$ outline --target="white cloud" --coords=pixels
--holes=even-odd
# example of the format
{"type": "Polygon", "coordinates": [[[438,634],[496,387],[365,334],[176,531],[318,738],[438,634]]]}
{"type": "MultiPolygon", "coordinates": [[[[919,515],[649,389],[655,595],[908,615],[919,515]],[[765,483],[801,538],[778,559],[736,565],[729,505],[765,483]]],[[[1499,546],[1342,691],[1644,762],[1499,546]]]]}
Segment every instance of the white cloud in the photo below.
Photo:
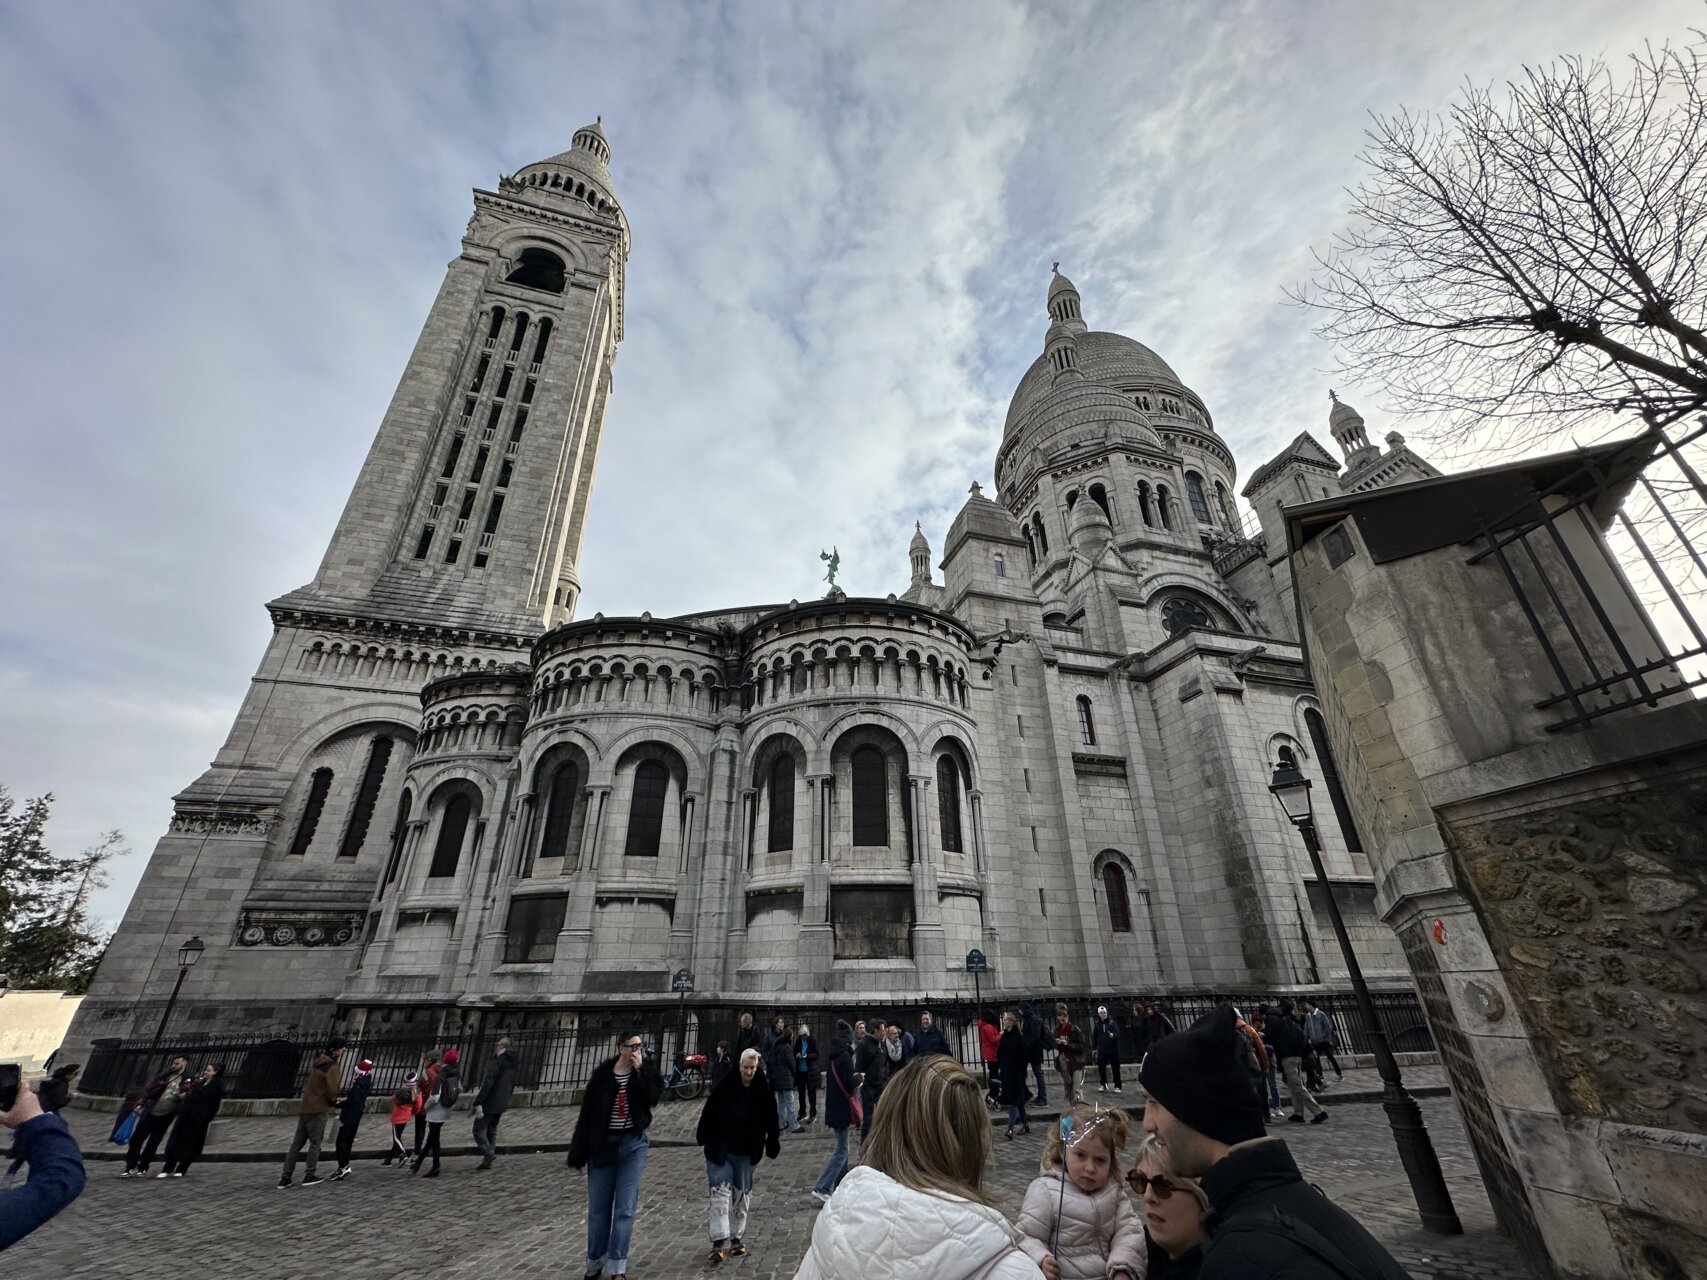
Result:
{"type": "MultiPolygon", "coordinates": [[[[582,568],[585,611],[670,613],[820,593],[819,547],[840,545],[850,592],[880,594],[903,587],[913,519],[938,543],[973,478],[987,483],[1011,388],[1040,349],[1048,262],[1058,257],[1083,290],[1087,319],[1153,345],[1207,400],[1247,471],[1296,430],[1323,424],[1326,353],[1279,295],[1337,223],[1366,111],[1441,104],[1462,77],[1495,78],[1561,51],[1620,51],[1698,20],[1693,3],[1434,6],[903,5],[573,5],[385,7],[308,3],[220,8],[160,2],[13,6],[0,16],[0,165],[13,180],[0,243],[0,363],[8,501],[1,506],[0,777],[16,794],[58,793],[52,839],[69,850],[118,824],[138,850],[98,906],[116,918],[178,790],[202,770],[222,740],[267,636],[261,602],[310,578],[469,212],[468,189],[565,147],[573,128],[602,112],[615,152],[613,171],[634,231],[626,321],[582,568]]],[[[1383,431],[1374,394],[1341,387],[1383,431]]]]}

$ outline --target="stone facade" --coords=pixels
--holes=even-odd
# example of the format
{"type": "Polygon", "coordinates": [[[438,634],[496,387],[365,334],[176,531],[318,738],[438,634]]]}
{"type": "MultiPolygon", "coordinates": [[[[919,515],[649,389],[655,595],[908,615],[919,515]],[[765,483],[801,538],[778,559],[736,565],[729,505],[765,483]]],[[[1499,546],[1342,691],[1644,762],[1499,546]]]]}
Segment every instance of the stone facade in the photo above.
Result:
{"type": "MultiPolygon", "coordinates": [[[[1266,791],[1272,761],[1286,752],[1326,788],[1337,784],[1294,623],[1283,541],[1242,529],[1231,501],[1238,470],[1203,401],[1148,347],[1086,326],[1072,282],[1051,279],[1044,352],[1019,381],[995,465],[998,499],[976,486],[945,536],[938,583],[922,529],[908,548],[909,586],[898,596],[735,607],[688,617],[573,620],[586,503],[621,317],[628,228],[609,184],[607,143],[594,125],[567,151],[475,195],[475,214],[314,582],[271,603],[275,637],[215,766],[183,793],[72,1036],[135,1034],[157,1016],[178,943],[193,932],[209,947],[181,1002],[180,1027],[247,1029],[490,1015],[541,1025],[588,1005],[658,997],[684,966],[711,998],[785,992],[801,1000],[970,992],[966,952],[989,957],[985,992],[1336,987],[1344,975],[1303,848],[1266,791]]],[[[1377,914],[1368,858],[1348,814],[1323,830],[1326,866],[1372,977],[1403,983],[1403,953],[1377,914]]],[[[1300,474],[1337,493],[1339,464],[1300,445],[1260,471],[1254,502],[1268,527],[1300,474]]],[[[1392,453],[1380,465],[1386,480],[1427,472],[1418,458],[1392,453]]]]}
{"type": "MultiPolygon", "coordinates": [[[[1652,662],[1657,631],[1600,535],[1631,480],[1616,445],[1585,459],[1546,459],[1348,499],[1322,500],[1287,513],[1305,640],[1352,807],[1371,848],[1379,912],[1399,932],[1496,1210],[1527,1256],[1568,1277],[1707,1275],[1702,1205],[1707,1203],[1707,1092],[1699,1083],[1707,1036],[1707,868],[1702,857],[1707,800],[1707,706],[1681,692],[1620,708],[1623,680],[1582,695],[1586,710],[1608,714],[1562,727],[1557,670],[1536,636],[1564,639],[1566,610],[1603,675],[1619,646],[1638,666],[1652,662]],[[1481,515],[1540,509],[1537,500],[1566,510],[1552,535],[1535,534],[1533,561],[1513,548],[1509,576],[1490,558],[1472,562],[1481,515]],[[1532,630],[1512,585],[1563,607],[1532,630]],[[1611,477],[1604,492],[1579,492],[1592,478],[1611,477]],[[1570,545],[1574,570],[1557,558],[1570,545]]],[[[1646,670],[1650,688],[1682,681],[1657,662],[1646,670]]]]}

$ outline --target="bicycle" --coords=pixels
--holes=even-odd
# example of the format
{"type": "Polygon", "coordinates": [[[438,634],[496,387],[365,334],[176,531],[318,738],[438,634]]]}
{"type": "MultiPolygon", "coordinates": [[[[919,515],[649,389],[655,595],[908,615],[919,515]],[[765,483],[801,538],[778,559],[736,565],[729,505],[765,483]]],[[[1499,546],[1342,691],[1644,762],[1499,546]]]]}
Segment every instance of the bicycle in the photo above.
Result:
{"type": "Polygon", "coordinates": [[[706,1071],[707,1059],[704,1054],[689,1054],[678,1052],[674,1064],[663,1081],[665,1094],[680,1100],[691,1100],[699,1097],[706,1089],[706,1071]]]}

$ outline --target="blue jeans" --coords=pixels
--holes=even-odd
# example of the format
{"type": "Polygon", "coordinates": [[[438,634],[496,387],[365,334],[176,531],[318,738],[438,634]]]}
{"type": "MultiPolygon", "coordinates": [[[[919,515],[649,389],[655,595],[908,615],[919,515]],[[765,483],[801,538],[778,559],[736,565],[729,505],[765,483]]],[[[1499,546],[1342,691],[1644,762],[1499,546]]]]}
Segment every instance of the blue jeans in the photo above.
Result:
{"type": "Polygon", "coordinates": [[[588,1166],[587,1254],[585,1272],[591,1274],[603,1269],[614,1275],[626,1274],[628,1253],[636,1211],[639,1185],[649,1149],[648,1135],[644,1132],[627,1134],[620,1141],[617,1162],[609,1167],[588,1166]]]}
{"type": "Polygon", "coordinates": [[[849,1131],[847,1126],[833,1128],[836,1138],[836,1146],[823,1171],[814,1189],[825,1195],[832,1194],[846,1173],[849,1161],[849,1131]]]}
{"type": "Polygon", "coordinates": [[[1047,1105],[1047,1090],[1042,1063],[1038,1061],[1029,1065],[1037,1087],[1035,1101],[1041,1106],[1047,1105]]]}
{"type": "Polygon", "coordinates": [[[795,1090],[789,1089],[775,1092],[776,1107],[780,1129],[785,1133],[800,1127],[799,1123],[795,1090]]]}
{"type": "Polygon", "coordinates": [[[1277,1082],[1277,1071],[1272,1062],[1267,1071],[1267,1078],[1270,1110],[1278,1110],[1282,1107],[1277,1082]]]}
{"type": "Polygon", "coordinates": [[[1023,1102],[1019,1104],[1009,1104],[1007,1108],[1008,1122],[1007,1126],[1010,1130],[1020,1126],[1029,1124],[1029,1119],[1026,1113],[1023,1102]]]}

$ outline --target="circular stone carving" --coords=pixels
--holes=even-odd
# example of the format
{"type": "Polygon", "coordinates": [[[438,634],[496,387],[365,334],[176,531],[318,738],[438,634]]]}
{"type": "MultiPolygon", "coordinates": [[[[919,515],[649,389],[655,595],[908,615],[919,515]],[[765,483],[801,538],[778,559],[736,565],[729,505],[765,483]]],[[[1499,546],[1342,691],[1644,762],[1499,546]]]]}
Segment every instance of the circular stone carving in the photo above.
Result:
{"type": "Polygon", "coordinates": [[[325,931],[321,926],[315,925],[303,930],[302,939],[306,945],[313,946],[321,944],[325,939],[325,931]]]}
{"type": "Polygon", "coordinates": [[[240,941],[245,945],[258,945],[266,938],[266,930],[258,925],[251,925],[244,928],[240,934],[240,941]]]}
{"type": "Polygon", "coordinates": [[[340,944],[347,943],[353,937],[353,928],[346,926],[338,929],[332,936],[332,940],[334,944],[340,944]]]}
{"type": "Polygon", "coordinates": [[[294,927],[287,925],[281,925],[272,929],[269,936],[272,944],[280,946],[289,945],[296,940],[296,931],[294,927]]]}

